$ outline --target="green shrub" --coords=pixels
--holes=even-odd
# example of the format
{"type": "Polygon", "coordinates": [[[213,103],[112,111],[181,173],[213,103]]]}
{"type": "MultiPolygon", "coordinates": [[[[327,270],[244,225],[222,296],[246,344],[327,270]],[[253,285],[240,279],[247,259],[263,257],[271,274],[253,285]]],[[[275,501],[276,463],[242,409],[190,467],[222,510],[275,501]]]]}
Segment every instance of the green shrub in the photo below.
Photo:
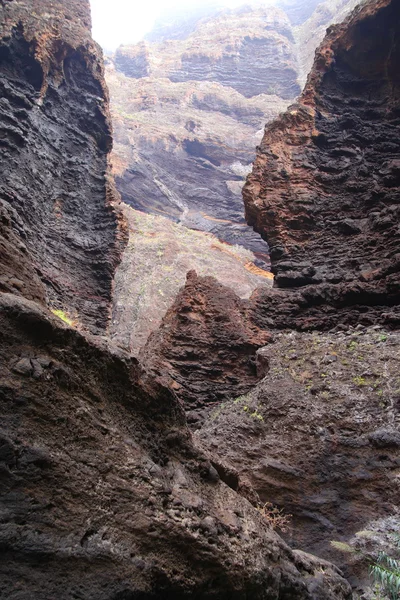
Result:
{"type": "Polygon", "coordinates": [[[376,562],[370,566],[370,574],[374,580],[388,596],[392,600],[399,600],[400,596],[400,561],[390,557],[385,552],[380,552],[376,562]]]}

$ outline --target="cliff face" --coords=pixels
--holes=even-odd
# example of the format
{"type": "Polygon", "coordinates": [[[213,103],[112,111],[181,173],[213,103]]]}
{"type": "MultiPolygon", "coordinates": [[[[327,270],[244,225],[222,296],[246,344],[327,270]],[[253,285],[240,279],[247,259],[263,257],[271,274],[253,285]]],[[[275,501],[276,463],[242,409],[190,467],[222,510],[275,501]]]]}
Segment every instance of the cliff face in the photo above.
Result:
{"type": "Polygon", "coordinates": [[[267,129],[251,174],[248,178],[244,192],[247,219],[270,244],[276,283],[279,287],[295,287],[312,283],[357,281],[362,285],[372,282],[375,289],[381,292],[389,305],[398,301],[399,289],[398,231],[399,195],[398,160],[399,148],[399,7],[397,3],[373,2],[354,13],[343,25],[333,28],[318,50],[313,68],[299,103],[294,105],[267,129]]]}
{"type": "Polygon", "coordinates": [[[283,98],[292,98],[301,91],[297,83],[296,61],[290,24],[285,14],[275,7],[263,8],[244,6],[237,9],[221,11],[212,17],[198,22],[195,31],[183,40],[174,40],[155,48],[144,43],[132,48],[122,46],[115,55],[115,62],[120,71],[128,76],[138,78],[148,75],[156,77],[166,77],[174,82],[193,81],[214,81],[234,89],[246,97],[250,97],[265,93],[273,86],[277,95],[283,98]]]}
{"type": "Polygon", "coordinates": [[[221,462],[239,489],[248,489],[293,515],[293,527],[288,536],[296,545],[342,562],[355,587],[366,590],[369,568],[364,553],[344,556],[332,548],[331,542],[363,538],[380,528],[384,535],[395,536],[398,529],[399,382],[397,372],[399,353],[399,311],[398,208],[400,181],[396,175],[399,152],[399,3],[387,0],[375,0],[355,10],[343,24],[330,29],[318,52],[301,100],[268,127],[244,191],[247,218],[270,244],[276,287],[255,290],[249,300],[241,300],[215,282],[191,276],[173,308],[165,316],[160,332],[151,336],[142,356],[151,373],[169,372],[162,382],[176,389],[197,429],[194,437],[215,463],[221,462]],[[204,411],[216,389],[225,402],[204,411]],[[218,353],[221,323],[225,337],[223,344],[230,354],[218,353]],[[219,313],[211,303],[218,299],[219,313]],[[244,394],[247,383],[252,392],[244,394]]]}
{"type": "Polygon", "coordinates": [[[350,598],[349,587],[333,566],[289,549],[248,502],[220,481],[217,472],[203,454],[195,449],[185,427],[183,413],[175,398],[156,384],[144,384],[137,363],[119,351],[115,353],[95,339],[85,338],[34,303],[4,292],[0,298],[0,400],[2,419],[0,434],[1,498],[2,521],[0,525],[2,594],[10,600],[57,596],[66,600],[74,596],[100,600],[140,597],[147,600],[163,597],[182,599],[195,594],[199,598],[251,598],[273,600],[283,598],[345,600],[350,598]]]}
{"type": "Polygon", "coordinates": [[[227,468],[236,471],[240,483],[255,490],[263,502],[271,502],[291,515],[291,525],[285,536],[295,546],[332,560],[344,568],[356,587],[367,574],[368,562],[363,551],[349,556],[331,546],[332,541],[349,541],[355,533],[360,541],[364,530],[371,531],[377,521],[382,520],[381,529],[392,534],[398,530],[398,483],[396,474],[400,465],[399,394],[397,373],[400,347],[399,332],[388,333],[380,328],[360,328],[334,333],[276,333],[262,353],[270,368],[265,378],[248,394],[217,408],[194,436],[212,456],[220,456],[227,468]]]}
{"type": "Polygon", "coordinates": [[[107,316],[111,280],[123,232],[111,207],[112,185],[107,179],[107,154],[111,143],[99,53],[89,36],[89,7],[87,2],[14,1],[0,4],[3,27],[0,50],[3,89],[1,150],[3,166],[1,222],[0,361],[0,499],[1,595],[10,600],[44,598],[113,600],[169,598],[229,598],[329,600],[349,600],[350,589],[335,567],[303,553],[290,550],[249,503],[221,481],[207,457],[195,448],[185,424],[184,413],[176,396],[145,373],[136,360],[112,346],[105,336],[84,335],[52,314],[49,307],[75,308],[82,324],[102,334],[107,316]]]}
{"type": "Polygon", "coordinates": [[[241,189],[254,157],[254,149],[261,138],[264,125],[285,109],[300,92],[304,70],[310,66],[315,48],[324,35],[324,28],[351,8],[353,0],[338,0],[331,6],[309,0],[300,3],[286,2],[279,7],[245,5],[232,11],[212,3],[189,15],[183,8],[181,13],[169,14],[159,22],[146,41],[133,46],[120,46],[107,69],[107,78],[110,88],[116,141],[113,161],[117,184],[124,201],[137,209],[167,216],[189,227],[214,234],[223,241],[240,244],[256,253],[259,267],[269,268],[268,247],[256,233],[245,225],[241,189]]]}
{"type": "Polygon", "coordinates": [[[247,8],[232,10],[215,10],[212,14],[197,21],[186,37],[119,47],[107,70],[107,79],[110,87],[116,139],[114,158],[116,181],[124,201],[139,210],[164,215],[189,227],[209,232],[230,243],[239,243],[257,253],[261,267],[269,264],[267,245],[244,222],[241,192],[244,178],[254,157],[254,149],[264,123],[274,117],[300,90],[296,81],[296,54],[289,22],[284,13],[276,8],[247,8]]]}
{"type": "Polygon", "coordinates": [[[67,7],[61,2],[41,2],[32,10],[32,2],[14,1],[5,3],[1,10],[2,21],[0,54],[1,118],[1,134],[0,146],[2,169],[0,192],[3,226],[7,231],[3,244],[1,289],[36,299],[46,297],[52,307],[63,310],[93,332],[104,329],[108,321],[112,279],[123,245],[123,234],[117,230],[118,216],[111,203],[118,198],[108,175],[108,156],[112,143],[106,91],[99,49],[90,38],[90,12],[87,2],[70,2],[67,7]],[[11,274],[9,264],[20,262],[19,254],[29,266],[15,278],[11,274]],[[33,291],[33,281],[38,289],[33,291]]]}
{"type": "MultiPolygon", "coordinates": [[[[269,267],[268,246],[244,223],[241,188],[254,156],[254,149],[264,123],[274,117],[300,90],[296,81],[296,55],[289,21],[283,12],[272,7],[256,9],[248,7],[234,10],[218,9],[194,24],[186,36],[154,43],[145,42],[132,47],[126,46],[119,48],[107,72],[111,93],[116,139],[114,158],[117,185],[124,201],[138,209],[168,216],[188,227],[212,233],[224,241],[240,244],[256,253],[260,266],[269,267]]],[[[179,32],[179,20],[175,26],[179,32]]]]}

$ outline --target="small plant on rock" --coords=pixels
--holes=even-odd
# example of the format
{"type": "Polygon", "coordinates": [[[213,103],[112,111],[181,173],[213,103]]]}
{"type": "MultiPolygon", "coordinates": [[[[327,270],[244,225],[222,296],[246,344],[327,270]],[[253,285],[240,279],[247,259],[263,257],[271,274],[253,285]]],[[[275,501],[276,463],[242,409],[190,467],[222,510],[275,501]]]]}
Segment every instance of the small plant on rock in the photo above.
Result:
{"type": "Polygon", "coordinates": [[[289,529],[291,521],[292,515],[288,514],[284,514],[283,509],[280,509],[272,504],[271,502],[267,502],[263,505],[260,505],[257,509],[269,525],[273,530],[278,529],[284,533],[289,529]]]}
{"type": "Polygon", "coordinates": [[[374,582],[378,584],[391,600],[399,600],[400,596],[400,560],[397,560],[389,556],[384,552],[380,552],[375,563],[370,566],[370,574],[373,578],[374,582]]]}

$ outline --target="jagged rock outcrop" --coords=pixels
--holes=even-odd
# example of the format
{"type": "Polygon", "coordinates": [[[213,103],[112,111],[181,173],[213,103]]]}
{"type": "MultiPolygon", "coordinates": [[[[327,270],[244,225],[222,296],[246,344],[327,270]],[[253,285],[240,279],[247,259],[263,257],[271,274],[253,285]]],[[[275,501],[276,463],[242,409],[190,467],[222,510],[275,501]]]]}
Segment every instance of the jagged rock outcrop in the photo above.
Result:
{"type": "Polygon", "coordinates": [[[256,350],[268,342],[270,335],[255,325],[251,318],[248,301],[240,299],[232,290],[220,284],[212,277],[199,277],[194,270],[187,274],[187,281],[163,319],[160,329],[151,334],[145,346],[139,354],[139,360],[151,377],[159,379],[167,387],[173,390],[184,403],[188,414],[189,421],[197,425],[204,415],[217,403],[249,391],[259,379],[256,369],[256,350]]]}
{"type": "MultiPolygon", "coordinates": [[[[352,9],[360,3],[358,0],[330,0],[323,2],[319,2],[312,14],[307,16],[307,18],[294,27],[294,36],[298,50],[298,81],[303,89],[309,73],[313,65],[315,50],[325,36],[328,25],[342,22],[352,9]]],[[[300,2],[296,2],[296,7],[300,6],[300,2]]],[[[290,18],[292,14],[286,8],[290,18]]],[[[307,15],[303,13],[303,18],[307,15]]]]}
{"type": "Polygon", "coordinates": [[[374,1],[358,9],[341,25],[333,27],[318,50],[313,68],[300,101],[267,128],[251,174],[243,191],[247,220],[270,244],[277,287],[295,287],[324,282],[360,287],[358,300],[353,298],[352,303],[371,304],[364,287],[373,288],[388,306],[398,303],[400,290],[399,267],[399,237],[398,220],[400,193],[398,164],[400,147],[399,143],[400,85],[399,73],[400,53],[399,5],[395,2],[374,1]]]}
{"type": "Polygon", "coordinates": [[[52,307],[61,309],[92,331],[104,330],[108,319],[113,274],[123,247],[123,229],[117,229],[118,214],[112,204],[117,198],[108,170],[108,157],[112,143],[107,94],[99,47],[90,39],[90,11],[87,3],[75,1],[69,3],[42,1],[32,10],[32,2],[14,1],[2,5],[0,39],[1,132],[0,147],[2,170],[0,197],[4,238],[2,243],[0,289],[35,299],[47,297],[52,307]],[[14,268],[21,263],[21,255],[28,266],[23,270],[14,268]],[[35,280],[37,291],[31,289],[35,280]],[[13,238],[20,240],[14,245],[13,238]]]}
{"type": "Polygon", "coordinates": [[[157,331],[164,316],[173,303],[181,287],[185,285],[187,271],[194,270],[201,276],[206,275],[215,277],[220,283],[231,288],[241,298],[248,298],[257,287],[272,287],[273,281],[272,274],[254,265],[255,257],[251,252],[240,246],[232,246],[222,242],[213,235],[191,230],[164,217],[148,214],[123,205],[122,209],[128,228],[129,240],[114,278],[112,317],[108,332],[113,341],[127,350],[136,357],[152,332],[157,331]]]}
{"type": "Polygon", "coordinates": [[[45,598],[113,600],[173,598],[283,600],[350,600],[350,587],[333,565],[289,548],[269,527],[247,500],[223,483],[205,455],[193,446],[179,399],[142,369],[136,360],[109,345],[106,337],[86,335],[66,325],[48,309],[52,306],[75,307],[84,326],[102,332],[109,307],[110,283],[124,230],[110,204],[113,184],[105,179],[110,139],[100,57],[90,38],[89,2],[11,0],[0,8],[3,26],[0,53],[4,89],[2,155],[4,161],[1,220],[1,261],[10,260],[1,270],[0,311],[0,585],[0,595],[8,600],[40,600],[45,598]],[[48,229],[59,216],[61,224],[52,232],[48,229]]]}

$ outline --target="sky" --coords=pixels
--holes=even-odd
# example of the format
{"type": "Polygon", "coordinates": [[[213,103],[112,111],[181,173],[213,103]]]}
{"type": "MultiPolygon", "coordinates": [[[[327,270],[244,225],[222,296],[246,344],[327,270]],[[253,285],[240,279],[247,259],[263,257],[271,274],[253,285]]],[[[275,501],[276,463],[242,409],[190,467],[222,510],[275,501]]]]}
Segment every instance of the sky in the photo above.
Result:
{"type": "MultiPolygon", "coordinates": [[[[106,50],[114,50],[121,44],[134,43],[141,40],[145,34],[151,30],[155,20],[160,13],[172,8],[182,7],[187,8],[200,5],[202,0],[90,0],[92,12],[93,34],[94,39],[106,50]]],[[[229,7],[232,7],[247,3],[246,0],[219,0],[219,3],[229,7]]]]}

